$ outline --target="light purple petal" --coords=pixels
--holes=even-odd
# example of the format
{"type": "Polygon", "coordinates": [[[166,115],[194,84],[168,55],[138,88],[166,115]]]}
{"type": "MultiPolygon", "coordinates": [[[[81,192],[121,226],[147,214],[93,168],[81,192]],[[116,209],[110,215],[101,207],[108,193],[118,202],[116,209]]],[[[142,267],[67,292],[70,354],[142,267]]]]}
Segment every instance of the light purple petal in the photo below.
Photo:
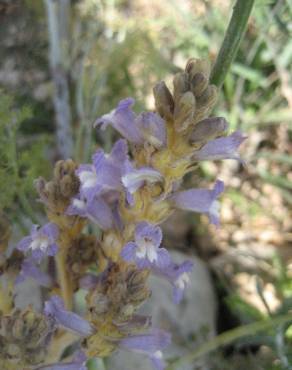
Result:
{"type": "Polygon", "coordinates": [[[87,208],[87,204],[86,199],[79,194],[75,197],[71,199],[71,202],[65,213],[65,214],[70,215],[77,215],[81,217],[86,217],[87,208]]]}
{"type": "Polygon", "coordinates": [[[163,269],[167,267],[171,262],[171,258],[168,251],[164,248],[159,248],[158,251],[158,257],[156,262],[154,263],[156,264],[158,269],[163,269]]]}
{"type": "Polygon", "coordinates": [[[218,226],[219,220],[219,205],[216,199],[224,190],[224,184],[221,180],[217,180],[213,189],[212,190],[204,189],[192,189],[176,193],[170,197],[170,200],[174,202],[174,205],[178,208],[182,209],[196,212],[201,213],[206,213],[209,217],[211,222],[218,226]]]}
{"type": "Polygon", "coordinates": [[[58,238],[59,232],[57,225],[53,223],[49,223],[45,225],[39,230],[39,234],[40,233],[47,236],[51,241],[55,241],[58,238]]]}
{"type": "Polygon", "coordinates": [[[134,260],[135,260],[135,252],[137,248],[136,244],[133,242],[128,242],[124,247],[121,252],[121,257],[126,261],[130,262],[134,260]]]}
{"type": "Polygon", "coordinates": [[[21,251],[24,252],[26,252],[29,248],[30,245],[32,241],[32,238],[30,236],[26,236],[28,237],[24,237],[17,245],[16,248],[21,251]]]}
{"type": "Polygon", "coordinates": [[[88,203],[87,208],[87,217],[95,223],[97,223],[103,230],[107,230],[113,226],[113,216],[112,211],[108,204],[100,197],[95,197],[92,201],[88,203]]]}
{"type": "Polygon", "coordinates": [[[117,108],[109,113],[104,115],[99,119],[95,122],[95,126],[101,126],[102,129],[104,129],[109,125],[116,129],[121,135],[131,142],[138,144],[143,143],[143,137],[138,125],[136,124],[134,111],[133,113],[132,108],[133,103],[134,105],[134,99],[128,98],[123,100],[118,104],[117,108]]]}
{"type": "Polygon", "coordinates": [[[114,145],[111,151],[110,156],[112,161],[117,165],[122,165],[128,158],[128,145],[126,140],[120,139],[114,145]]]}
{"type": "Polygon", "coordinates": [[[198,161],[203,160],[210,160],[231,159],[235,159],[240,160],[239,154],[238,154],[237,150],[240,145],[246,138],[240,131],[236,131],[229,136],[225,137],[218,138],[210,141],[206,144],[198,151],[195,153],[193,158],[198,161]]]}
{"type": "Polygon", "coordinates": [[[38,282],[38,284],[42,286],[49,287],[52,285],[52,281],[51,277],[47,274],[41,271],[37,265],[35,263],[33,259],[29,258],[26,258],[22,263],[20,273],[15,282],[16,284],[20,283],[24,281],[28,278],[31,278],[38,282]]]}
{"type": "Polygon", "coordinates": [[[141,127],[141,130],[143,133],[144,140],[156,147],[161,147],[166,145],[166,128],[164,120],[156,114],[152,112],[145,112],[141,114],[136,118],[137,125],[141,127]]]}
{"type": "Polygon", "coordinates": [[[121,340],[120,343],[120,347],[130,350],[142,353],[149,354],[153,354],[157,351],[160,351],[166,348],[171,342],[171,335],[163,330],[157,329],[153,329],[146,334],[136,335],[130,336],[121,340]]]}
{"type": "Polygon", "coordinates": [[[157,351],[157,352],[153,354],[150,358],[151,361],[153,366],[156,370],[164,370],[166,367],[166,363],[163,358],[161,351],[157,351]]]}
{"type": "Polygon", "coordinates": [[[125,171],[123,177],[122,175],[122,180],[123,184],[130,194],[134,193],[141,187],[146,183],[151,183],[162,182],[163,178],[161,174],[157,171],[150,167],[142,167],[136,170],[128,160],[125,165],[125,171]]]}
{"type": "Polygon", "coordinates": [[[93,329],[88,321],[83,318],[75,313],[66,310],[63,303],[62,299],[58,296],[53,296],[47,301],[45,303],[44,313],[48,316],[54,319],[57,324],[62,326],[82,336],[87,336],[93,334],[93,329]]]}
{"type": "Polygon", "coordinates": [[[184,292],[186,288],[190,281],[189,274],[193,268],[193,263],[187,260],[180,264],[177,264],[171,261],[170,263],[162,268],[158,268],[154,266],[152,270],[155,274],[164,278],[169,281],[173,288],[173,300],[176,304],[180,302],[183,297],[184,292]]]}
{"type": "Polygon", "coordinates": [[[120,341],[119,346],[123,349],[143,354],[148,356],[156,370],[163,370],[165,367],[165,362],[164,362],[161,350],[165,349],[169,345],[171,341],[171,335],[163,330],[153,329],[147,333],[139,335],[133,335],[123,339],[120,341]]]}
{"type": "Polygon", "coordinates": [[[153,225],[146,222],[142,222],[137,225],[135,232],[135,240],[138,246],[139,246],[140,243],[145,243],[143,242],[147,241],[157,248],[160,246],[162,239],[162,231],[160,227],[158,226],[153,225]]]}
{"type": "Polygon", "coordinates": [[[23,252],[31,252],[33,258],[38,262],[40,262],[42,258],[49,255],[51,256],[56,254],[58,250],[58,247],[56,243],[56,239],[58,238],[59,233],[57,225],[53,223],[49,223],[40,228],[39,229],[37,225],[33,225],[30,236],[26,237],[18,243],[17,248],[23,252]]]}

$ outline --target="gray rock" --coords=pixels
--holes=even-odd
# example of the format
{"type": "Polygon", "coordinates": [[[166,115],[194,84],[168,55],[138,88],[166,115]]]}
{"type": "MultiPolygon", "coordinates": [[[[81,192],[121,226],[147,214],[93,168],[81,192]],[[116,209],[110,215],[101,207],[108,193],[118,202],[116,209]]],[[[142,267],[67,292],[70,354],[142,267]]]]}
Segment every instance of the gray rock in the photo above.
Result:
{"type": "MultiPolygon", "coordinates": [[[[151,314],[153,319],[153,326],[164,329],[172,334],[172,345],[164,353],[166,359],[178,357],[193,350],[199,345],[215,335],[216,303],[215,297],[208,270],[205,265],[199,258],[187,256],[181,253],[176,252],[172,253],[174,261],[181,262],[186,259],[190,259],[194,262],[194,267],[190,276],[191,282],[186,290],[184,300],[178,305],[174,305],[172,301],[172,290],[170,284],[162,279],[157,277],[151,277],[150,284],[152,291],[152,296],[144,307],[142,313],[147,315],[151,314]]],[[[153,370],[150,361],[142,355],[121,351],[114,354],[107,362],[107,369],[112,370],[153,370]]],[[[204,358],[195,364],[183,366],[179,370],[191,370],[196,369],[205,370],[209,369],[207,362],[204,358]]]]}

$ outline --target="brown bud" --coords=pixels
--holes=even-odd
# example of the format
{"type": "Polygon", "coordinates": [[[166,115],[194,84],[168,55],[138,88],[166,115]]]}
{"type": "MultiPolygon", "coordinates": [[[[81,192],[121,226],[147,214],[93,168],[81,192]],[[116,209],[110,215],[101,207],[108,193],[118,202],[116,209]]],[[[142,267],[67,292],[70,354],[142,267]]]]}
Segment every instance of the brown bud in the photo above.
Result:
{"type": "Polygon", "coordinates": [[[191,144],[204,143],[208,142],[208,141],[225,134],[228,128],[228,124],[224,117],[212,117],[203,120],[197,123],[192,132],[190,135],[189,140],[191,144]]]}
{"type": "Polygon", "coordinates": [[[164,81],[161,81],[154,86],[153,91],[155,102],[156,111],[160,114],[160,116],[167,119],[171,119],[172,117],[173,112],[174,108],[174,103],[173,98],[170,91],[169,90],[164,81]]]}
{"type": "Polygon", "coordinates": [[[177,73],[174,77],[173,82],[174,89],[173,94],[175,106],[178,102],[183,94],[190,90],[188,75],[184,72],[179,72],[181,73],[177,73]]]}
{"type": "Polygon", "coordinates": [[[65,175],[74,175],[77,166],[73,160],[72,159],[69,159],[65,160],[61,160],[56,163],[54,169],[54,178],[56,181],[60,181],[65,175]]]}
{"type": "Polygon", "coordinates": [[[203,73],[199,72],[194,75],[190,83],[191,87],[191,90],[196,97],[198,97],[202,95],[206,89],[208,85],[208,80],[203,73]]]}
{"type": "Polygon", "coordinates": [[[0,332],[2,340],[1,345],[3,352],[12,361],[19,361],[23,364],[32,365],[38,364],[43,361],[46,352],[46,348],[50,339],[54,329],[52,323],[48,320],[46,316],[35,312],[30,308],[22,311],[20,310],[15,310],[10,316],[0,316],[0,332]]]}
{"type": "Polygon", "coordinates": [[[215,85],[209,85],[205,91],[197,100],[197,108],[195,113],[194,122],[195,123],[200,121],[207,117],[208,115],[211,111],[215,104],[217,100],[217,96],[218,94],[217,89],[215,85]]]}
{"type": "Polygon", "coordinates": [[[110,309],[110,302],[108,297],[97,290],[93,290],[87,297],[87,306],[89,310],[92,320],[96,320],[97,319],[102,315],[106,314],[110,309]]]}
{"type": "Polygon", "coordinates": [[[188,92],[184,93],[175,107],[174,116],[175,123],[175,127],[177,131],[182,131],[186,129],[192,120],[195,110],[196,105],[196,101],[194,96],[192,92],[188,91],[188,92]]]}
{"type": "Polygon", "coordinates": [[[188,74],[189,75],[189,79],[192,80],[194,76],[198,73],[202,73],[208,81],[209,79],[211,66],[209,60],[203,59],[199,59],[193,58],[189,60],[186,66],[185,70],[188,74]]]}

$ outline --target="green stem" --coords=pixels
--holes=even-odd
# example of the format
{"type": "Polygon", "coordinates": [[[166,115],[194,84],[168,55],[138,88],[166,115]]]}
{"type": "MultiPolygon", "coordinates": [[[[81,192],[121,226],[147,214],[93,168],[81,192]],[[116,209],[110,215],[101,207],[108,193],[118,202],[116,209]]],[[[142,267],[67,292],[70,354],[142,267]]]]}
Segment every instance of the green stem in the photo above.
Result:
{"type": "Polygon", "coordinates": [[[212,339],[200,346],[193,352],[186,355],[174,362],[169,366],[167,370],[171,370],[180,369],[183,364],[191,363],[196,360],[214,350],[222,346],[227,345],[243,337],[253,335],[258,332],[266,330],[274,327],[280,325],[287,323],[290,321],[292,322],[292,313],[288,313],[290,314],[282,315],[272,319],[268,319],[250,324],[233,329],[223,333],[212,339]]]}
{"type": "Polygon", "coordinates": [[[233,13],[226,32],[221,48],[218,55],[210,77],[211,83],[215,85],[220,88],[223,82],[232,62],[236,55],[242,38],[245,32],[248,20],[255,0],[237,0],[233,10],[233,13]]]}

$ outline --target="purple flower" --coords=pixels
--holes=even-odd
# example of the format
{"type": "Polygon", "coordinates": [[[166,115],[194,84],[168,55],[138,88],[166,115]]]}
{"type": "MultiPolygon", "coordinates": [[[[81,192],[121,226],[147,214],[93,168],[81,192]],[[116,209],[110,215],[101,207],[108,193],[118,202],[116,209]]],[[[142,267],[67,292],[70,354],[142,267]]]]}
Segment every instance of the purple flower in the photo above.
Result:
{"type": "Polygon", "coordinates": [[[160,227],[150,224],[146,222],[142,222],[137,225],[135,232],[135,242],[130,242],[125,245],[121,252],[121,255],[123,259],[129,262],[134,261],[139,268],[150,268],[157,265],[157,268],[163,268],[170,263],[170,257],[168,251],[160,246],[162,239],[162,232],[160,227]]]}
{"type": "Polygon", "coordinates": [[[50,276],[44,272],[40,270],[38,266],[36,265],[34,260],[31,258],[26,258],[22,263],[20,272],[17,278],[16,279],[15,283],[18,284],[24,281],[28,278],[31,278],[35,280],[40,285],[46,287],[50,287],[52,284],[52,280],[50,276]]]}
{"type": "Polygon", "coordinates": [[[134,103],[134,99],[130,98],[126,98],[128,99],[121,100],[118,105],[116,109],[115,109],[109,113],[104,115],[95,122],[94,126],[98,126],[100,125],[103,130],[109,125],[111,125],[124,137],[131,142],[138,144],[143,144],[143,138],[138,126],[135,123],[135,115],[131,108],[134,103]]]}
{"type": "Polygon", "coordinates": [[[119,344],[120,348],[139,353],[147,355],[150,359],[155,369],[160,370],[164,370],[166,365],[161,351],[167,347],[171,343],[171,338],[170,334],[162,330],[157,329],[153,329],[145,334],[137,335],[133,335],[128,337],[121,340],[119,344]]]}
{"type": "Polygon", "coordinates": [[[164,277],[172,284],[173,288],[173,299],[174,303],[178,304],[183,297],[184,292],[186,288],[190,281],[189,274],[193,267],[193,263],[190,261],[184,261],[183,263],[179,264],[174,263],[170,263],[164,270],[157,272],[164,277]]]}
{"type": "Polygon", "coordinates": [[[79,194],[78,196],[71,199],[71,204],[67,209],[65,214],[72,215],[77,215],[81,217],[85,217],[91,220],[92,222],[97,224],[101,229],[106,230],[113,226],[113,213],[110,207],[106,201],[101,196],[97,196],[88,201],[83,197],[79,194]]]}
{"type": "Polygon", "coordinates": [[[238,154],[237,150],[239,146],[246,138],[240,131],[237,131],[226,137],[221,137],[210,141],[202,147],[199,151],[195,152],[193,158],[198,161],[203,160],[210,160],[231,159],[235,159],[240,160],[239,154],[238,154]]]}
{"type": "Polygon", "coordinates": [[[162,175],[157,171],[150,167],[142,167],[138,169],[135,169],[130,161],[127,161],[124,166],[124,173],[122,177],[122,182],[125,187],[130,195],[134,194],[136,191],[146,183],[152,183],[161,182],[163,179],[162,175]]]}
{"type": "Polygon", "coordinates": [[[93,164],[80,165],[76,172],[81,184],[80,189],[81,194],[89,200],[93,199],[94,197],[110,191],[117,191],[122,189],[122,184],[121,180],[123,165],[128,157],[128,148],[125,140],[118,140],[115,144],[110,154],[105,154],[102,150],[98,150],[93,156],[93,164]]]}
{"type": "Polygon", "coordinates": [[[151,143],[153,146],[158,147],[165,146],[166,142],[166,129],[164,121],[156,114],[151,112],[143,113],[137,116],[135,114],[132,110],[132,106],[134,103],[134,99],[128,98],[123,100],[118,104],[117,108],[109,113],[104,115],[96,121],[95,126],[100,126],[104,130],[109,124],[113,127],[124,137],[130,142],[135,144],[142,145],[145,141],[151,143]]]}
{"type": "Polygon", "coordinates": [[[45,302],[44,313],[55,321],[56,325],[59,325],[76,333],[81,336],[88,336],[93,333],[93,329],[89,322],[80,316],[73,312],[71,312],[65,309],[64,304],[62,300],[59,296],[55,295],[45,302]]]}
{"type": "Polygon", "coordinates": [[[31,251],[32,258],[38,262],[45,256],[53,256],[57,253],[58,249],[56,242],[59,234],[57,225],[53,223],[49,223],[38,229],[38,225],[33,225],[30,236],[24,238],[17,244],[16,248],[21,251],[25,253],[31,251]]]}
{"type": "Polygon", "coordinates": [[[49,365],[45,365],[38,368],[37,370],[87,370],[87,366],[86,365],[87,359],[84,353],[80,351],[74,358],[72,362],[62,363],[58,363],[49,365]]]}
{"type": "Polygon", "coordinates": [[[192,189],[175,193],[169,199],[173,202],[176,207],[182,209],[202,213],[206,213],[210,220],[210,222],[216,225],[219,225],[219,203],[217,200],[218,196],[224,191],[224,184],[221,180],[217,180],[213,189],[212,190],[204,189],[192,189]]]}

